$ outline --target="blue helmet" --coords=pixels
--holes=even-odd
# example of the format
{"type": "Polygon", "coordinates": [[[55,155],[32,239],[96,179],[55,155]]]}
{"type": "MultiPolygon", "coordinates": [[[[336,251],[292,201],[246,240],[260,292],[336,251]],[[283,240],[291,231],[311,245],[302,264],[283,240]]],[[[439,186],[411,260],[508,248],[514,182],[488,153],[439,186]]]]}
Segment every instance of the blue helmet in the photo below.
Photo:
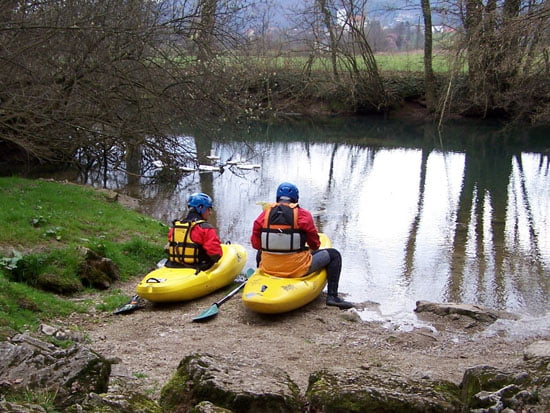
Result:
{"type": "Polygon", "coordinates": [[[204,193],[194,193],[189,196],[188,201],[188,208],[194,208],[198,213],[202,215],[208,208],[212,208],[213,204],[211,197],[204,193]]]}
{"type": "Polygon", "coordinates": [[[290,198],[291,201],[295,203],[298,202],[299,198],[299,192],[297,187],[293,184],[286,182],[282,183],[281,183],[277,189],[276,197],[276,201],[279,202],[281,197],[286,197],[290,198]]]}

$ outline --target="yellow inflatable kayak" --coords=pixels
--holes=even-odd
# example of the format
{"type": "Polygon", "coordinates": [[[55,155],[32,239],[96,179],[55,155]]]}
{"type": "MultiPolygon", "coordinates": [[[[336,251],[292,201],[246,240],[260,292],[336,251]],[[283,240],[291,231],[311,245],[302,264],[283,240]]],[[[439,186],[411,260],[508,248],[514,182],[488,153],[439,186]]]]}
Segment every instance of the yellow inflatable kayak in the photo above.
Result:
{"type": "MultiPolygon", "coordinates": [[[[327,280],[327,275],[325,269],[319,271],[300,278],[283,278],[270,275],[262,272],[258,268],[248,280],[243,290],[242,299],[244,306],[256,312],[263,313],[281,313],[291,311],[307,304],[319,296],[326,284],[327,280]]],[[[328,237],[320,232],[321,248],[327,248],[331,247],[331,243],[328,237]]]]}
{"type": "Polygon", "coordinates": [[[213,266],[207,270],[198,272],[190,268],[176,268],[162,267],[147,274],[140,282],[136,288],[137,295],[152,302],[169,302],[190,300],[204,296],[230,284],[242,270],[246,263],[247,255],[245,248],[238,244],[222,244],[223,255],[221,259],[213,266]]]}

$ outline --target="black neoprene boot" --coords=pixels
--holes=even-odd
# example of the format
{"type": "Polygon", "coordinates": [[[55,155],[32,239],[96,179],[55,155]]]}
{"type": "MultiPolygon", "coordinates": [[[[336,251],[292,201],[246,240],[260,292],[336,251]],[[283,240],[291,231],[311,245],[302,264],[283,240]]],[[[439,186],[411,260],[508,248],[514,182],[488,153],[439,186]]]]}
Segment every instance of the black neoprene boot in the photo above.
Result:
{"type": "Polygon", "coordinates": [[[329,306],[335,306],[341,309],[348,309],[353,307],[353,304],[342,299],[338,297],[338,287],[340,275],[341,265],[341,258],[339,253],[335,252],[330,263],[327,267],[327,293],[326,304],[329,306]]]}
{"type": "Polygon", "coordinates": [[[344,300],[340,298],[336,295],[327,295],[326,301],[326,305],[339,307],[341,309],[348,309],[353,307],[353,304],[344,300]]]}

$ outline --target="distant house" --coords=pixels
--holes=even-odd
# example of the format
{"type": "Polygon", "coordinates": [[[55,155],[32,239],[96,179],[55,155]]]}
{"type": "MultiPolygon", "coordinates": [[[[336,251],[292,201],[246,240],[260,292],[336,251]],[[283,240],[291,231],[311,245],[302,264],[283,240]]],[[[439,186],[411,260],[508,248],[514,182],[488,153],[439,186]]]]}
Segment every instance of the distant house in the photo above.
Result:
{"type": "Polygon", "coordinates": [[[447,33],[451,33],[455,32],[455,29],[449,26],[445,25],[433,25],[432,28],[432,32],[434,33],[438,33],[442,34],[447,33]]]}

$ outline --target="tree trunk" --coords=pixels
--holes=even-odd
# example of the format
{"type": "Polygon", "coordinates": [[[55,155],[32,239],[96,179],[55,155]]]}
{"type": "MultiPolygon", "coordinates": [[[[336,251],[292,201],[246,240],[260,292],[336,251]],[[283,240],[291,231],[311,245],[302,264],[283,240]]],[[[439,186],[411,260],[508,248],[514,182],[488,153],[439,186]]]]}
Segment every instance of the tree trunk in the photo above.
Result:
{"type": "Polygon", "coordinates": [[[128,186],[131,187],[137,186],[139,184],[139,180],[141,173],[142,159],[141,146],[140,142],[136,139],[127,136],[126,141],[126,169],[128,186]]]}
{"type": "Polygon", "coordinates": [[[327,4],[327,0],[317,0],[323,17],[323,21],[327,30],[328,30],[330,43],[329,45],[331,56],[331,62],[333,74],[335,81],[339,79],[337,64],[337,44],[332,22],[332,16],[327,4]]]}
{"type": "Polygon", "coordinates": [[[505,0],[504,5],[504,17],[507,18],[511,18],[515,17],[519,15],[520,7],[520,0],[505,0]]]}
{"type": "Polygon", "coordinates": [[[427,107],[430,112],[434,111],[436,98],[436,87],[432,64],[432,32],[431,9],[429,0],[421,0],[422,10],[424,21],[424,69],[425,89],[426,103],[427,107]]]}
{"type": "Polygon", "coordinates": [[[214,37],[214,32],[216,20],[217,0],[202,0],[200,4],[200,27],[197,36],[198,48],[198,52],[197,56],[200,61],[209,61],[214,55],[213,49],[214,37]]]}
{"type": "Polygon", "coordinates": [[[473,91],[477,90],[476,83],[476,77],[481,73],[481,56],[482,50],[481,46],[482,42],[482,17],[483,3],[479,0],[466,0],[466,13],[464,23],[466,34],[466,41],[468,68],[468,73],[470,85],[470,89],[473,91]]]}

